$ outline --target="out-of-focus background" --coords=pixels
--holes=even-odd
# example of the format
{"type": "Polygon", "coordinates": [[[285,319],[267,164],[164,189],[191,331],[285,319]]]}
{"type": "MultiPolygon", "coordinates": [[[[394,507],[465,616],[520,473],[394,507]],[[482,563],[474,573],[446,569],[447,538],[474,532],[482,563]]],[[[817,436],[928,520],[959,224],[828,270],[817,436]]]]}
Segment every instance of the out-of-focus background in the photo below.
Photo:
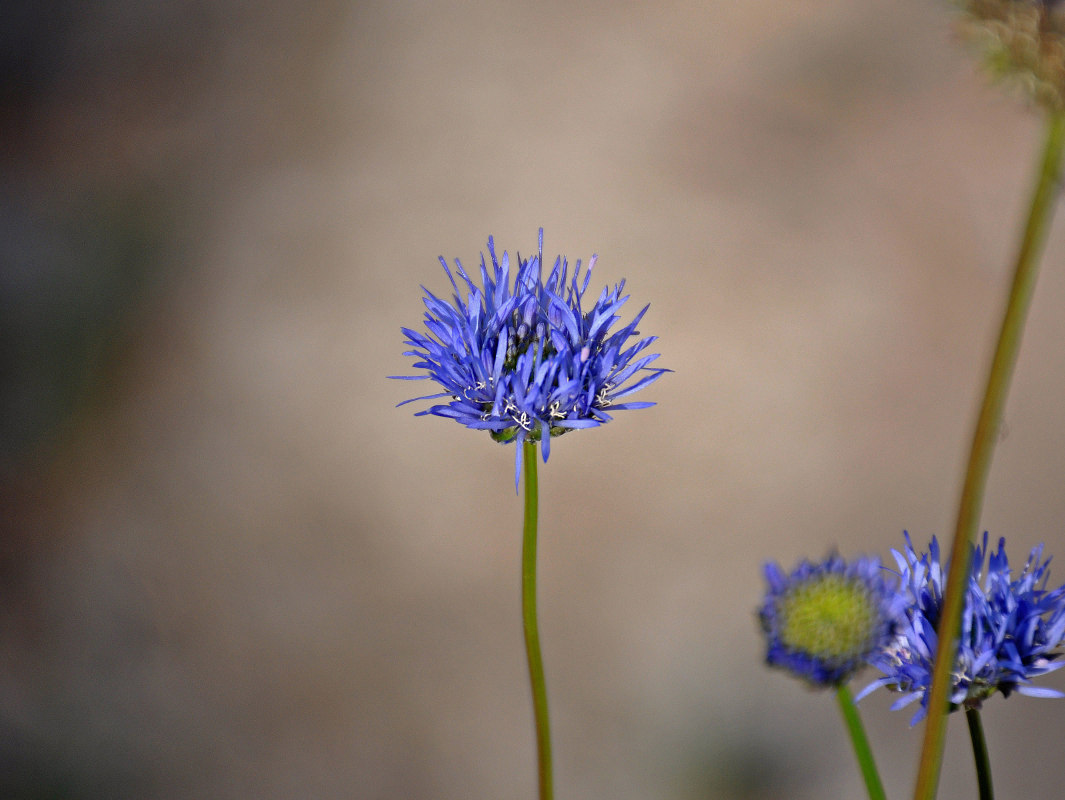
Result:
{"type": "MultiPolygon", "coordinates": [[[[765,668],[755,620],[763,560],[868,553],[950,535],[963,461],[1040,137],[1038,116],[987,82],[953,37],[946,3],[888,0],[787,3],[449,2],[274,3],[119,0],[97,3],[6,2],[0,27],[0,514],[0,797],[15,799],[529,798],[535,794],[534,739],[519,618],[520,498],[514,493],[511,451],[455,424],[393,407],[423,387],[384,377],[411,372],[398,328],[421,324],[420,286],[447,291],[437,255],[475,263],[491,233],[501,248],[531,254],[543,225],[547,255],[599,256],[594,290],[627,277],[635,310],[652,303],[641,330],[660,336],[661,365],[675,370],[640,396],[660,405],[560,439],[541,475],[541,616],[561,798],[853,798],[863,792],[833,701],[765,668]]],[[[1019,563],[1038,541],[1065,559],[1064,218],[1052,233],[990,483],[983,523],[1019,563]]],[[[1001,796],[1057,795],[1065,702],[1016,697],[989,701],[984,718],[1001,796]]],[[[861,702],[890,796],[910,792],[921,732],[880,693],[861,702]]],[[[975,794],[965,726],[952,719],[942,798],[975,794]]]]}

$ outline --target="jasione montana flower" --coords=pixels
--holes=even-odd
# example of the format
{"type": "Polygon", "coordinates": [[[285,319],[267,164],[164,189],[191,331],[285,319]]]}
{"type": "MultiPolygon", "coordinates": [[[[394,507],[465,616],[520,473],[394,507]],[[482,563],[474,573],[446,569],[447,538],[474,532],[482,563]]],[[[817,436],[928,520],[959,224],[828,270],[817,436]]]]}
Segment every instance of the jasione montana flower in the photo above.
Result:
{"type": "Polygon", "coordinates": [[[803,560],[790,574],[785,574],[775,562],[764,565],[768,589],[758,616],[767,641],[766,661],[769,665],[785,669],[815,686],[839,686],[864,665],[870,656],[893,639],[904,600],[895,590],[895,578],[885,571],[876,557],[861,557],[849,563],[837,555],[831,555],[821,564],[803,560]]]}
{"type": "Polygon", "coordinates": [[[648,367],[659,355],[641,355],[657,337],[640,338],[636,327],[647,310],[646,305],[629,324],[611,331],[628,296],[623,296],[624,280],[611,291],[605,287],[593,304],[585,308],[585,294],[596,258],[593,254],[582,280],[580,259],[569,278],[567,260],[559,256],[546,279],[542,276],[543,233],[540,229],[538,255],[519,261],[511,282],[511,259],[506,251],[497,259],[493,238],[487,239],[491,265],[481,255],[480,286],[476,285],[456,258],[455,271],[467,290],[465,301],[445,259],[439,259],[455,291],[450,304],[425,289],[425,334],[402,327],[411,349],[403,354],[417,358],[413,366],[425,374],[393,377],[434,380],[444,391],[403,402],[451,398],[418,413],[451,418],[470,428],[489,431],[496,441],[515,444],[515,479],[520,474],[522,445],[527,441],[540,441],[544,462],[548,459],[551,437],[579,428],[595,427],[611,420],[614,411],[649,407],[653,402],[617,402],[658,379],[667,370],[648,367]]]}
{"type": "MultiPolygon", "coordinates": [[[[983,700],[998,692],[1008,697],[1012,692],[1039,697],[1061,697],[1061,691],[1029,685],[1032,679],[1065,665],[1059,658],[1065,634],[1065,586],[1047,590],[1049,558],[1041,562],[1042,545],[1034,548],[1019,575],[1013,579],[1002,538],[996,552],[989,552],[986,532],[981,546],[974,547],[950,698],[953,710],[959,707],[979,708],[983,700]]],[[[906,618],[895,641],[870,662],[885,674],[860,693],[860,697],[881,686],[904,694],[891,708],[898,709],[920,698],[921,707],[910,722],[915,724],[926,715],[944,593],[947,566],[941,563],[938,543],[933,536],[928,553],[916,554],[907,532],[905,553],[894,551],[907,601],[906,618]]]]}

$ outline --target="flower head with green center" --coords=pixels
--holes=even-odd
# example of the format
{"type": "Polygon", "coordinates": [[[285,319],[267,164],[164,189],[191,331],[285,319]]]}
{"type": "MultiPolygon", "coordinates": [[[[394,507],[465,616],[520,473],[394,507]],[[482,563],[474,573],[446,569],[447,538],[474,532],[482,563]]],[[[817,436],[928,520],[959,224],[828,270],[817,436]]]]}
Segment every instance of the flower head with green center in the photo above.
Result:
{"type": "Polygon", "coordinates": [[[506,251],[497,259],[493,238],[488,239],[490,267],[482,254],[480,268],[481,286],[476,285],[456,259],[455,271],[468,292],[465,301],[444,258],[439,259],[455,291],[450,304],[425,291],[427,335],[403,327],[407,344],[414,348],[404,353],[417,359],[413,366],[425,373],[400,379],[430,379],[438,383],[444,391],[399,403],[450,397],[449,401],[417,413],[451,418],[472,429],[487,430],[496,441],[515,444],[515,483],[520,475],[523,443],[540,441],[543,460],[548,460],[550,439],[574,429],[594,427],[609,422],[613,411],[650,407],[654,402],[617,402],[658,379],[667,370],[648,367],[659,355],[643,353],[657,337],[639,338],[637,326],[647,310],[646,305],[631,322],[611,332],[628,297],[623,295],[625,282],[604,290],[588,308],[584,297],[596,259],[593,255],[582,277],[579,259],[570,278],[566,259],[559,257],[545,280],[542,274],[543,233],[540,229],[538,254],[528,260],[520,258],[511,284],[511,259],[506,251]]]}
{"type": "Polygon", "coordinates": [[[978,50],[991,73],[1019,87],[1036,102],[1048,108],[1059,110],[1065,109],[1065,4],[1058,0],[958,0],[964,14],[959,25],[961,35],[978,50]]]}
{"type": "MultiPolygon", "coordinates": [[[[1065,586],[1047,590],[1049,559],[1041,562],[1042,546],[1034,548],[1016,580],[1012,577],[1002,538],[996,552],[989,552],[986,532],[981,546],[974,547],[951,692],[952,711],[959,707],[979,708],[983,700],[998,692],[1008,697],[1012,692],[1039,697],[1062,697],[1061,691],[1030,685],[1031,679],[1064,666],[1065,661],[1058,661],[1065,638],[1065,586]]],[[[947,567],[941,563],[938,543],[933,536],[928,553],[917,554],[907,532],[905,553],[893,552],[900,571],[906,603],[905,620],[895,640],[869,661],[885,675],[860,692],[859,699],[882,685],[905,695],[892,705],[894,711],[920,698],[921,707],[910,722],[914,725],[926,715],[938,638],[936,634],[942,610],[947,567]]]]}
{"type": "Polygon", "coordinates": [[[839,686],[864,664],[869,656],[892,640],[903,604],[888,573],[882,569],[879,560],[873,557],[863,557],[848,563],[836,554],[819,563],[803,561],[787,576],[775,562],[764,565],[768,588],[759,616],[768,644],[766,660],[769,665],[785,669],[816,686],[839,686]]]}

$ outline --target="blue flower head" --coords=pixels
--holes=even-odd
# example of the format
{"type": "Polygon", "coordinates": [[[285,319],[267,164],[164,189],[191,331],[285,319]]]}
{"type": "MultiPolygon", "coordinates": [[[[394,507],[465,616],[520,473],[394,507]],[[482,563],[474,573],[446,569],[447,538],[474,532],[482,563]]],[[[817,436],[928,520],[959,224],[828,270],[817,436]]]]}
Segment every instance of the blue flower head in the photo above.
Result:
{"type": "Polygon", "coordinates": [[[759,616],[768,644],[766,660],[770,666],[782,668],[818,687],[842,685],[863,665],[871,655],[893,639],[902,606],[902,597],[896,592],[894,580],[875,557],[861,557],[849,563],[834,553],[820,563],[803,561],[787,576],[775,562],[768,562],[764,567],[768,588],[759,616]]]}
{"type": "MultiPolygon", "coordinates": [[[[1047,590],[1049,558],[1041,562],[1042,545],[1034,548],[1019,575],[1013,579],[1004,547],[1004,539],[1000,539],[997,551],[989,552],[986,531],[981,545],[974,548],[956,661],[952,674],[951,711],[960,707],[979,708],[983,700],[1000,691],[1007,698],[1012,692],[1039,697],[1061,697],[1062,693],[1052,689],[1030,686],[1031,679],[1064,666],[1064,661],[1057,661],[1065,634],[1065,586],[1047,590]]],[[[939,546],[934,536],[927,553],[916,553],[907,532],[905,553],[894,551],[907,604],[904,622],[896,639],[870,662],[885,674],[860,693],[859,698],[882,686],[905,694],[891,706],[894,711],[920,698],[921,706],[910,722],[914,725],[926,715],[937,643],[937,631],[941,615],[947,568],[941,562],[939,546]]]]}
{"type": "Polygon", "coordinates": [[[515,443],[515,482],[520,475],[523,443],[540,441],[543,461],[548,460],[551,438],[575,429],[594,427],[610,421],[613,411],[650,407],[654,402],[617,402],[656,380],[668,370],[648,367],[659,355],[643,353],[657,337],[639,338],[638,324],[649,307],[644,307],[630,323],[611,331],[628,296],[623,294],[625,282],[604,290],[590,306],[584,298],[596,259],[593,255],[582,277],[580,259],[569,277],[567,260],[559,256],[546,279],[542,275],[543,232],[541,228],[537,256],[519,260],[511,281],[512,262],[506,250],[498,258],[492,238],[487,239],[491,265],[481,255],[479,287],[456,259],[455,270],[466,294],[465,300],[446,260],[439,259],[455,291],[450,304],[425,289],[425,333],[401,328],[411,349],[403,354],[417,358],[413,366],[425,373],[401,379],[430,379],[440,384],[441,392],[405,401],[451,398],[418,413],[451,418],[468,427],[488,431],[497,442],[515,443]]]}

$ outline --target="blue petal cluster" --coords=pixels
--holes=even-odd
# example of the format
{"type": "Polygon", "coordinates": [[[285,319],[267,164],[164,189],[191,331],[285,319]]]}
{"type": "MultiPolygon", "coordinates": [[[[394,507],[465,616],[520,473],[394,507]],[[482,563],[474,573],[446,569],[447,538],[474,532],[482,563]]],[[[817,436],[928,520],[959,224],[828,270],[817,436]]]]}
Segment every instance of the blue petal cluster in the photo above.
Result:
{"type": "Polygon", "coordinates": [[[659,355],[643,353],[657,337],[640,338],[636,327],[649,307],[644,307],[629,324],[610,332],[628,296],[623,296],[625,282],[604,290],[590,307],[585,308],[585,295],[596,259],[593,255],[582,277],[580,260],[569,277],[567,261],[559,256],[546,280],[542,276],[543,233],[540,229],[538,255],[519,261],[511,282],[511,260],[505,250],[498,259],[492,237],[488,238],[489,265],[481,255],[479,287],[467,274],[456,258],[455,270],[466,291],[465,301],[447,261],[439,259],[455,291],[450,303],[435,296],[423,286],[427,335],[402,327],[410,350],[403,353],[417,359],[413,366],[426,374],[393,377],[434,380],[444,391],[399,403],[450,397],[449,401],[417,413],[451,418],[473,429],[488,430],[496,441],[515,444],[515,482],[520,475],[523,442],[540,441],[544,461],[548,460],[551,437],[579,428],[595,427],[611,420],[611,411],[649,407],[653,402],[617,402],[656,380],[667,370],[647,367],[659,355]]]}
{"type": "MultiPolygon", "coordinates": [[[[974,547],[951,695],[952,709],[962,707],[979,708],[983,700],[998,691],[1008,697],[1013,691],[1030,696],[1061,697],[1061,691],[1030,686],[1030,680],[1065,665],[1058,659],[1065,634],[1065,586],[1047,591],[1049,558],[1041,562],[1042,544],[1034,549],[1016,580],[1012,577],[1002,538],[996,551],[989,553],[986,532],[981,545],[974,547]]],[[[906,619],[894,642],[870,661],[886,676],[875,681],[860,694],[859,698],[882,686],[904,694],[891,708],[898,709],[920,698],[921,707],[910,722],[914,725],[926,715],[947,571],[941,561],[939,545],[933,536],[928,553],[917,554],[907,532],[905,553],[894,552],[907,604],[906,619]]]]}
{"type": "Polygon", "coordinates": [[[767,562],[764,568],[768,589],[758,616],[767,641],[766,663],[786,670],[816,686],[837,686],[847,681],[873,654],[893,640],[905,600],[897,590],[894,574],[884,569],[876,557],[861,557],[849,563],[835,553],[819,563],[802,560],[789,575],[773,562],[767,562]]]}

